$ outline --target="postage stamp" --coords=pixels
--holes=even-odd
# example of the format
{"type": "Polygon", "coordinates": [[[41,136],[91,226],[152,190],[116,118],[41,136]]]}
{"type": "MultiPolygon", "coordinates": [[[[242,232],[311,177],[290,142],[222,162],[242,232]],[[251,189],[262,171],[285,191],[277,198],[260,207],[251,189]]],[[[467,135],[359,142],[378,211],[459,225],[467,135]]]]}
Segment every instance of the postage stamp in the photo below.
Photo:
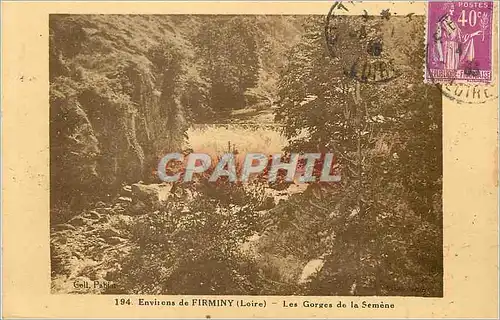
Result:
{"type": "Polygon", "coordinates": [[[428,1],[427,38],[427,52],[425,78],[426,82],[449,84],[454,83],[468,83],[489,84],[492,80],[492,33],[493,1],[428,1]]]}

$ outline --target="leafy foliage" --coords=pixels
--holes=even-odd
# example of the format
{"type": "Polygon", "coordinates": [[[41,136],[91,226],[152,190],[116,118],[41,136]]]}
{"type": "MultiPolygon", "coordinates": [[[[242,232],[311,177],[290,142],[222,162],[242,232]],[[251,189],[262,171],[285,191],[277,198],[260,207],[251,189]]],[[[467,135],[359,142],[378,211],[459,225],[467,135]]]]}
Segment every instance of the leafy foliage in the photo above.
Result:
{"type": "Polygon", "coordinates": [[[142,216],[132,228],[132,240],[137,244],[127,262],[120,272],[123,278],[116,281],[124,286],[117,289],[121,292],[157,294],[248,294],[257,293],[262,287],[262,280],[256,264],[238,248],[248,237],[259,229],[258,216],[255,210],[255,201],[248,201],[252,196],[241,188],[235,188],[228,184],[219,186],[213,197],[202,192],[189,202],[171,200],[162,210],[142,216]],[[239,200],[247,199],[245,205],[239,200]]]}
{"type": "Polygon", "coordinates": [[[250,18],[232,17],[222,17],[217,16],[206,19],[195,40],[197,54],[204,59],[206,64],[202,70],[202,75],[211,86],[210,95],[211,105],[219,111],[238,109],[245,106],[245,99],[244,94],[247,89],[257,86],[259,66],[259,60],[255,36],[256,32],[250,18]]]}
{"type": "Polygon", "coordinates": [[[280,81],[281,103],[275,117],[285,125],[283,133],[292,141],[288,149],[318,152],[333,151],[338,157],[342,170],[342,181],[337,188],[329,186],[311,186],[313,204],[306,197],[293,209],[296,222],[306,216],[324,215],[323,225],[314,224],[314,219],[301,229],[315,226],[320,237],[315,242],[323,244],[322,252],[327,263],[306,291],[316,294],[409,295],[438,296],[442,294],[442,217],[440,204],[441,190],[441,97],[437,90],[421,83],[424,49],[417,35],[422,34],[423,22],[420,18],[411,21],[395,18],[389,20],[373,17],[341,17],[330,28],[337,32],[333,51],[350,52],[349,56],[341,57],[331,54],[324,41],[322,21],[313,19],[309,21],[303,40],[290,51],[289,68],[280,81]],[[388,82],[366,83],[353,77],[352,68],[362,61],[374,61],[392,61],[397,67],[398,76],[388,82]],[[402,23],[415,31],[415,35],[408,37],[399,30],[402,23]],[[381,43],[382,54],[374,54],[370,46],[374,43],[381,43]]]}

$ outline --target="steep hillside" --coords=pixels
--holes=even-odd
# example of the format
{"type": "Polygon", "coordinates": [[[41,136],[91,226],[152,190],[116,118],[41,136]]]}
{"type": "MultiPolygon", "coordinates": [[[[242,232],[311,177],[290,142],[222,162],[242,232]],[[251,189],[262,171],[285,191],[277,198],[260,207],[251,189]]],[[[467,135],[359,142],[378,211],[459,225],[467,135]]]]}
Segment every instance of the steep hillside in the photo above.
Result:
{"type": "Polygon", "coordinates": [[[53,206],[64,204],[77,208],[88,202],[111,196],[124,183],[155,180],[153,172],[160,156],[169,150],[179,150],[183,144],[186,131],[193,122],[208,122],[215,117],[225,116],[221,112],[265,101],[266,107],[273,103],[278,71],[284,64],[287,49],[299,40],[301,32],[301,21],[298,17],[233,16],[98,15],[50,15],[50,74],[51,160],[51,202],[53,206]]]}

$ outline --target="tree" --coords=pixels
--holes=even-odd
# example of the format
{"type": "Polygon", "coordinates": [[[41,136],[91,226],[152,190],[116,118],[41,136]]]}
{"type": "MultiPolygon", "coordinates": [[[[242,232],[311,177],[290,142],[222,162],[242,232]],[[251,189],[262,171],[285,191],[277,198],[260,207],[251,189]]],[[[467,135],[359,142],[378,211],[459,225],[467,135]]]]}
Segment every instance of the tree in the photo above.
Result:
{"type": "Polygon", "coordinates": [[[417,37],[424,31],[422,18],[411,21],[393,18],[388,20],[377,17],[358,17],[338,16],[331,27],[336,32],[335,53],[350,53],[345,56],[331,55],[324,40],[323,20],[313,19],[309,20],[303,41],[291,50],[288,71],[283,74],[280,83],[280,106],[275,117],[285,125],[283,132],[291,141],[288,151],[317,152],[333,151],[337,155],[341,168],[342,182],[336,186],[317,184],[311,185],[302,200],[303,205],[294,209],[298,217],[312,216],[310,227],[321,235],[316,241],[322,246],[326,264],[307,290],[315,294],[373,294],[382,295],[399,294],[442,295],[442,255],[440,249],[442,234],[441,209],[436,201],[441,192],[441,130],[440,94],[436,89],[422,84],[423,47],[417,37]],[[373,83],[380,75],[366,74],[365,70],[382,63],[397,65],[397,70],[392,70],[390,81],[373,83]],[[407,30],[414,30],[413,37],[404,36],[407,30]],[[414,242],[418,238],[426,244],[414,242]]]}
{"type": "Polygon", "coordinates": [[[259,61],[255,32],[250,18],[232,17],[212,17],[204,20],[194,41],[197,49],[197,53],[205,63],[202,74],[210,85],[210,97],[212,109],[221,112],[226,112],[234,109],[243,108],[245,104],[244,93],[249,88],[255,87],[258,79],[259,61]]]}
{"type": "Polygon", "coordinates": [[[165,141],[166,145],[164,151],[169,152],[174,151],[178,151],[183,144],[186,137],[185,131],[189,128],[185,116],[184,108],[181,104],[181,95],[179,83],[181,77],[185,72],[182,65],[183,59],[181,52],[173,43],[163,42],[149,49],[148,55],[154,66],[155,70],[159,75],[158,79],[158,83],[161,90],[160,101],[160,116],[166,119],[166,124],[164,130],[168,138],[165,141]]]}

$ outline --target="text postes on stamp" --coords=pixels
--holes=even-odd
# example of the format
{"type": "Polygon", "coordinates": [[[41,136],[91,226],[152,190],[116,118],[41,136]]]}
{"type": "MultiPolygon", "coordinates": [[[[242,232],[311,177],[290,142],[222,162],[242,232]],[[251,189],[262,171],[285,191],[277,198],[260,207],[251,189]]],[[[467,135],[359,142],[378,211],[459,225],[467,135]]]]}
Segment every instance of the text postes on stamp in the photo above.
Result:
{"type": "Polygon", "coordinates": [[[436,1],[429,1],[428,6],[427,35],[427,41],[429,49],[426,60],[425,77],[427,82],[447,84],[467,83],[488,84],[492,82],[492,31],[493,1],[436,1]]]}

